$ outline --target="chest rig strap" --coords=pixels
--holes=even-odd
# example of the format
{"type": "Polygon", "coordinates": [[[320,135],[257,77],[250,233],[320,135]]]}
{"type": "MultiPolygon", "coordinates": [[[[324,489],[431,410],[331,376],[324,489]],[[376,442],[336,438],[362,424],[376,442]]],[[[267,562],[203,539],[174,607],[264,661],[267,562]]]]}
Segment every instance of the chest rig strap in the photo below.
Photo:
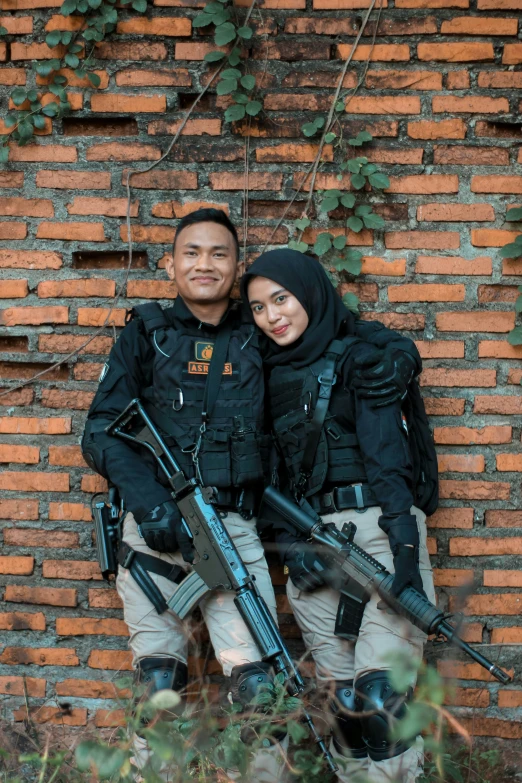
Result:
{"type": "Polygon", "coordinates": [[[333,387],[338,379],[335,372],[338,361],[348,348],[346,342],[341,340],[333,340],[326,350],[324,365],[318,376],[319,392],[304,450],[299,472],[299,477],[296,483],[297,494],[302,494],[313,471],[315,458],[321,434],[329,406],[333,387]]]}

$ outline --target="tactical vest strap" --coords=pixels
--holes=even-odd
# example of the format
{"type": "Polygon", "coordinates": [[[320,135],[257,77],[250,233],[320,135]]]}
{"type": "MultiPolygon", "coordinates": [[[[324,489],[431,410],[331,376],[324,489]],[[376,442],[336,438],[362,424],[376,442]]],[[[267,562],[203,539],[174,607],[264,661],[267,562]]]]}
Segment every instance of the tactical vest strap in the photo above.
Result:
{"type": "Polygon", "coordinates": [[[155,331],[160,328],[165,328],[169,326],[169,323],[165,316],[162,307],[156,302],[151,302],[134,307],[132,311],[133,316],[141,319],[146,333],[149,336],[155,331]]]}
{"type": "Polygon", "coordinates": [[[167,610],[168,606],[163,595],[155,583],[150,577],[149,572],[154,573],[165,578],[174,583],[179,585],[186,575],[181,567],[167,563],[159,558],[136,551],[123,541],[118,549],[118,561],[121,566],[128,569],[136,582],[160,615],[167,610]]]}

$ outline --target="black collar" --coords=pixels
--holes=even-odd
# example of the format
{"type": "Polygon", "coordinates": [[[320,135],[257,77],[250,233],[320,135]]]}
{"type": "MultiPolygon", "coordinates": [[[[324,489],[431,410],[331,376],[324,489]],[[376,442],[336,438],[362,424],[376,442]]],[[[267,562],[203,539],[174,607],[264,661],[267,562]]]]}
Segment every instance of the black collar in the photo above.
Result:
{"type": "Polygon", "coordinates": [[[184,326],[193,329],[199,329],[208,332],[216,332],[220,330],[223,324],[231,318],[239,325],[241,318],[241,310],[237,301],[230,300],[227,308],[220,321],[217,325],[201,321],[195,316],[184,301],[180,295],[175,300],[173,306],[164,311],[166,318],[175,326],[180,327],[184,326]]]}

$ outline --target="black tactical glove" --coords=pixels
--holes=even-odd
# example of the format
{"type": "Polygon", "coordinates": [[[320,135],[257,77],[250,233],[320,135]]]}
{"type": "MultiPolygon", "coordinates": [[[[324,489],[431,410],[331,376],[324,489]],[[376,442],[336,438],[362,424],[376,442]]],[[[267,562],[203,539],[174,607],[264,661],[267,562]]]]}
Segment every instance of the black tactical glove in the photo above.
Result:
{"type": "Polygon", "coordinates": [[[194,558],[194,551],[191,538],[183,523],[183,520],[177,505],[174,501],[169,500],[155,507],[142,518],[139,524],[139,528],[148,547],[159,552],[175,553],[179,548],[185,562],[193,563],[194,558]]]}
{"type": "Polygon", "coordinates": [[[408,385],[416,374],[417,364],[413,356],[403,351],[383,350],[371,347],[367,352],[356,357],[354,361],[355,369],[351,386],[359,396],[367,399],[373,407],[382,407],[403,399],[407,393],[408,385]]]}
{"type": "Polygon", "coordinates": [[[395,577],[391,588],[393,595],[398,596],[406,586],[411,586],[426,597],[419,569],[418,556],[418,548],[400,544],[395,548],[394,555],[394,563],[395,577]]]}
{"type": "Polygon", "coordinates": [[[326,584],[324,576],[327,569],[326,564],[316,554],[312,546],[304,540],[284,530],[278,530],[276,534],[276,542],[283,565],[287,567],[290,578],[297,589],[307,592],[310,592],[326,584]]]}

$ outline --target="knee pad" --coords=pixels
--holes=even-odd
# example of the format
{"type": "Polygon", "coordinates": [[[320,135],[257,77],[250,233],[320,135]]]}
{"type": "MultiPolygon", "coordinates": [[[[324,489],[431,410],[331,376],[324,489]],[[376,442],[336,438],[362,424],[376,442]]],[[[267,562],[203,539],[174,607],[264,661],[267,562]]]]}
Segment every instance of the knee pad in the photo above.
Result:
{"type": "MultiPolygon", "coordinates": [[[[138,661],[135,677],[136,684],[145,686],[145,691],[140,700],[144,699],[148,700],[156,693],[163,690],[184,691],[188,681],[188,668],[186,664],[174,658],[147,657],[138,661]]],[[[184,707],[184,700],[182,695],[182,700],[178,708],[172,714],[173,718],[182,712],[184,707]]]]}
{"type": "Polygon", "coordinates": [[[356,716],[355,690],[353,680],[335,682],[336,688],[330,700],[330,709],[335,718],[333,739],[336,750],[346,756],[358,759],[366,758],[368,754],[365,742],[362,735],[362,726],[360,717],[356,716]]]}
{"type": "Polygon", "coordinates": [[[252,701],[264,686],[272,684],[274,680],[271,666],[267,663],[260,661],[236,666],[232,669],[231,676],[231,694],[233,703],[239,703],[243,707],[250,705],[252,701]]]}
{"type": "Polygon", "coordinates": [[[355,698],[356,712],[367,713],[361,715],[362,735],[367,747],[370,758],[375,761],[380,761],[397,756],[404,752],[410,747],[410,743],[402,740],[393,742],[390,738],[390,733],[393,725],[406,715],[406,704],[411,698],[413,692],[411,687],[406,694],[399,694],[392,688],[387,671],[372,671],[359,678],[355,684],[356,694],[355,698]]]}

